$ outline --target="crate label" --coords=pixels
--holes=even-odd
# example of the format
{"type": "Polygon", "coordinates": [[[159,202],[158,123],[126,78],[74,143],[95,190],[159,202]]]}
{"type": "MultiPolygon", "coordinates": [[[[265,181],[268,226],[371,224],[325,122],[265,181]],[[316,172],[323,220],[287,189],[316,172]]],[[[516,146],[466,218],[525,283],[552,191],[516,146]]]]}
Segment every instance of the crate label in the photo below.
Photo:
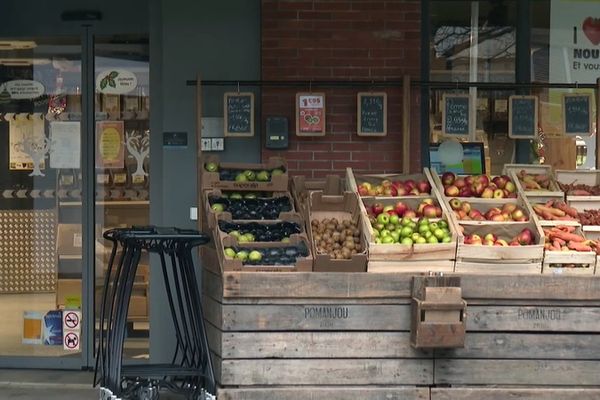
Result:
{"type": "Polygon", "coordinates": [[[557,308],[519,308],[517,314],[517,319],[520,320],[533,321],[533,329],[542,329],[547,328],[546,322],[553,321],[559,321],[563,319],[564,315],[563,316],[564,310],[557,308]]]}
{"type": "Polygon", "coordinates": [[[320,321],[319,327],[323,328],[328,327],[333,327],[336,320],[345,320],[349,318],[349,308],[344,306],[305,306],[304,311],[304,320],[320,321]]]}

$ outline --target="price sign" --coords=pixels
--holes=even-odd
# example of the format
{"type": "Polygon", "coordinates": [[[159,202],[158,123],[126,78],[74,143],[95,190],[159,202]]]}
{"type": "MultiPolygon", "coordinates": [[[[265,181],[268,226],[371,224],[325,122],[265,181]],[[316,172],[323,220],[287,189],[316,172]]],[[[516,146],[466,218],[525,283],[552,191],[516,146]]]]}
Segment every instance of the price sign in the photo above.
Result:
{"type": "Polygon", "coordinates": [[[250,137],[254,135],[254,93],[225,93],[224,98],[224,135],[230,137],[250,137]]]}
{"type": "Polygon", "coordinates": [[[565,94],[563,97],[564,133],[570,136],[575,135],[590,136],[592,128],[592,98],[591,94],[565,94]]]}
{"type": "Polygon", "coordinates": [[[299,136],[324,136],[325,134],[326,119],[325,108],[325,93],[297,93],[296,98],[296,134],[299,136]]]}
{"type": "Polygon", "coordinates": [[[443,97],[442,120],[442,134],[455,137],[468,137],[470,128],[469,123],[469,95],[445,95],[443,97]]]}
{"type": "Polygon", "coordinates": [[[384,92],[380,93],[359,93],[357,103],[358,108],[357,117],[357,134],[360,136],[385,136],[387,133],[387,94],[384,92]]]}
{"type": "Polygon", "coordinates": [[[538,116],[538,98],[535,96],[509,96],[509,129],[508,133],[510,138],[519,139],[534,138],[537,136],[538,116]]]}

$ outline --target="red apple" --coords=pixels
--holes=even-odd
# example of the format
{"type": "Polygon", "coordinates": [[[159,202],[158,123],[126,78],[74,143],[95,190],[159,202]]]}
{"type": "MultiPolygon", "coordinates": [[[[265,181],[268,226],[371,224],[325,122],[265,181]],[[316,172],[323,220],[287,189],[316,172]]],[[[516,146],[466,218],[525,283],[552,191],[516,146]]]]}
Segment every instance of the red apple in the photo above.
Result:
{"type": "Polygon", "coordinates": [[[466,212],[465,213],[469,214],[471,212],[472,208],[471,204],[469,202],[465,201],[466,202],[462,202],[461,207],[462,210],[466,212]]]}
{"type": "Polygon", "coordinates": [[[517,208],[517,209],[514,210],[511,215],[512,219],[516,220],[520,220],[521,219],[525,216],[522,210],[517,208]]]}
{"type": "Polygon", "coordinates": [[[407,194],[416,196],[420,195],[420,194],[419,190],[416,187],[412,189],[411,189],[409,193],[407,194]]]}
{"type": "Polygon", "coordinates": [[[511,193],[515,193],[516,189],[516,188],[515,184],[511,181],[507,181],[509,182],[506,182],[505,187],[504,187],[507,191],[511,193]]]}
{"type": "Polygon", "coordinates": [[[395,187],[391,186],[387,187],[385,187],[384,191],[384,195],[387,196],[393,197],[397,196],[397,190],[395,187]]]}
{"type": "Polygon", "coordinates": [[[390,187],[392,186],[392,182],[389,180],[385,179],[381,182],[381,186],[385,187],[383,188],[390,187]]]}
{"type": "Polygon", "coordinates": [[[488,176],[486,175],[478,175],[476,179],[477,181],[482,183],[485,186],[489,186],[490,182],[490,180],[488,176]]]}
{"type": "Polygon", "coordinates": [[[394,206],[390,205],[385,205],[382,211],[382,212],[389,213],[389,211],[390,211],[394,210],[394,206]]]}
{"type": "Polygon", "coordinates": [[[464,178],[457,178],[454,183],[454,185],[461,189],[467,186],[467,184],[464,178]]]}
{"type": "Polygon", "coordinates": [[[400,201],[398,202],[397,202],[394,208],[396,212],[399,216],[404,216],[405,213],[409,208],[406,204],[400,201]]]}
{"type": "Polygon", "coordinates": [[[467,185],[467,186],[471,186],[475,183],[474,178],[473,176],[468,176],[464,178],[467,185]]]}
{"type": "Polygon", "coordinates": [[[505,222],[505,217],[501,214],[496,214],[492,216],[490,220],[496,222],[505,222]]]}
{"type": "Polygon", "coordinates": [[[520,246],[522,245],[518,242],[520,241],[514,240],[510,242],[509,245],[510,246],[520,246]]]}
{"type": "Polygon", "coordinates": [[[377,196],[378,194],[377,190],[374,188],[372,188],[368,190],[368,195],[371,196],[377,196]]]}
{"type": "Polygon", "coordinates": [[[512,192],[506,197],[509,198],[517,198],[518,196],[516,192],[512,192]]]}
{"type": "Polygon", "coordinates": [[[358,192],[360,196],[368,196],[368,192],[369,192],[367,188],[366,187],[361,185],[358,189],[358,192]]]}
{"type": "Polygon", "coordinates": [[[431,198],[426,198],[421,201],[426,204],[434,205],[434,200],[431,198]]]}
{"type": "Polygon", "coordinates": [[[461,209],[462,203],[458,198],[452,198],[449,202],[450,205],[453,210],[457,210],[461,209]]]}
{"type": "Polygon", "coordinates": [[[408,195],[408,192],[404,186],[400,186],[396,188],[397,194],[397,196],[404,196],[408,195]]]}
{"type": "Polygon", "coordinates": [[[375,188],[376,191],[378,195],[383,195],[385,188],[381,185],[377,185],[375,188]]]}
{"type": "Polygon", "coordinates": [[[378,215],[382,213],[384,208],[383,204],[379,203],[374,203],[371,207],[373,214],[377,216],[378,215]]]}
{"type": "Polygon", "coordinates": [[[448,186],[453,184],[454,183],[456,179],[456,175],[454,173],[450,172],[444,172],[441,179],[444,186],[448,186]]]}
{"type": "Polygon", "coordinates": [[[455,211],[455,213],[461,221],[462,220],[467,220],[468,216],[463,210],[457,210],[459,211],[455,211]]]}
{"type": "Polygon", "coordinates": [[[404,182],[404,186],[406,187],[409,192],[414,189],[416,188],[416,184],[414,180],[410,179],[404,182]]]}
{"type": "Polygon", "coordinates": [[[436,213],[436,217],[439,218],[441,218],[442,214],[442,208],[439,206],[435,206],[436,213]]]}
{"type": "Polygon", "coordinates": [[[458,188],[456,186],[452,185],[445,187],[445,195],[449,197],[454,197],[458,196],[460,192],[458,188]]]}
{"type": "Polygon", "coordinates": [[[501,214],[503,217],[504,221],[511,221],[512,219],[511,214],[509,213],[504,212],[501,214]]]}
{"type": "Polygon", "coordinates": [[[466,186],[461,189],[460,190],[459,196],[462,197],[473,197],[473,193],[470,187],[468,186],[466,186]]]}
{"type": "Polygon", "coordinates": [[[404,218],[408,218],[413,219],[411,218],[416,218],[416,212],[412,210],[407,210],[404,215],[404,218]]]}
{"type": "Polygon", "coordinates": [[[423,215],[428,218],[436,218],[437,214],[436,207],[433,205],[428,205],[424,208],[423,213],[423,215]]]}
{"type": "Polygon", "coordinates": [[[507,182],[505,178],[501,176],[497,176],[492,179],[493,183],[500,189],[504,189],[505,186],[507,182]]]}
{"type": "Polygon", "coordinates": [[[502,212],[512,213],[513,211],[517,209],[517,205],[514,203],[506,203],[502,208],[502,212]]]}
{"type": "Polygon", "coordinates": [[[477,217],[483,216],[481,212],[480,211],[476,209],[472,209],[469,213],[469,215],[470,217],[475,219],[477,217]]]}
{"type": "Polygon", "coordinates": [[[471,188],[472,192],[477,196],[481,197],[486,187],[486,186],[481,183],[481,182],[477,182],[473,184],[471,188]]]}
{"type": "Polygon", "coordinates": [[[428,181],[424,180],[422,181],[421,181],[417,184],[417,188],[421,194],[429,194],[431,191],[431,186],[428,181]]]}
{"type": "Polygon", "coordinates": [[[501,189],[495,189],[493,193],[493,198],[504,198],[504,191],[501,189]]]}
{"type": "Polygon", "coordinates": [[[533,233],[530,229],[526,228],[519,233],[519,234],[516,239],[520,245],[530,245],[532,242],[534,237],[533,233]]]}
{"type": "Polygon", "coordinates": [[[495,245],[499,246],[503,246],[504,247],[508,246],[508,242],[507,241],[502,239],[498,239],[495,244],[495,245]]]}

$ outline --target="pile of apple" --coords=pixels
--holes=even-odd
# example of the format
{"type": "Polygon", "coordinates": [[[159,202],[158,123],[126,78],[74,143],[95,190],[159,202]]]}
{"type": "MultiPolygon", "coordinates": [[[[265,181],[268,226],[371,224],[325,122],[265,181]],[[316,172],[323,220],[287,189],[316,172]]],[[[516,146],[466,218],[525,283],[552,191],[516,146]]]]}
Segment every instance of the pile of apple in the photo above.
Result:
{"type": "Polygon", "coordinates": [[[222,181],[251,182],[255,181],[260,182],[266,182],[270,181],[272,177],[284,174],[286,172],[281,168],[276,168],[270,171],[265,169],[256,171],[248,169],[244,170],[220,168],[218,164],[214,162],[209,162],[204,165],[205,170],[208,172],[218,172],[222,181]]]}
{"type": "Polygon", "coordinates": [[[402,218],[395,214],[389,215],[383,212],[374,219],[370,219],[373,229],[375,244],[400,244],[412,246],[414,244],[427,244],[450,243],[453,239],[447,221],[441,220],[434,222],[424,216],[416,222],[411,219],[406,217],[402,218]]]}
{"type": "Polygon", "coordinates": [[[399,201],[394,205],[387,205],[385,206],[381,203],[375,203],[369,208],[366,209],[369,216],[376,218],[383,213],[392,216],[394,215],[400,218],[406,218],[413,219],[422,217],[433,218],[441,218],[442,214],[442,210],[440,206],[436,205],[433,199],[427,198],[428,199],[423,199],[416,210],[411,209],[405,202],[399,201]]]}
{"type": "Polygon", "coordinates": [[[358,185],[358,193],[362,196],[372,196],[393,197],[410,196],[429,195],[431,192],[431,185],[426,179],[416,182],[411,179],[404,181],[392,181],[384,178],[379,185],[374,185],[368,182],[363,182],[358,185]]]}
{"type": "Polygon", "coordinates": [[[529,228],[525,228],[516,236],[509,241],[500,238],[496,235],[492,233],[488,233],[483,238],[476,234],[465,235],[464,239],[464,243],[468,245],[499,246],[522,246],[533,245],[535,241],[535,235],[529,228]]]}
{"type": "Polygon", "coordinates": [[[441,178],[445,195],[449,197],[463,197],[494,198],[498,199],[505,198],[516,198],[517,196],[515,184],[508,176],[504,175],[491,178],[487,175],[478,175],[462,177],[457,177],[453,172],[445,172],[441,178]]]}
{"type": "Polygon", "coordinates": [[[502,206],[502,208],[496,207],[490,208],[487,212],[483,213],[476,209],[467,201],[462,201],[458,198],[454,198],[449,201],[450,206],[459,220],[464,221],[470,221],[468,220],[479,221],[508,222],[525,222],[529,220],[524,212],[517,204],[511,203],[507,203],[502,206]]]}

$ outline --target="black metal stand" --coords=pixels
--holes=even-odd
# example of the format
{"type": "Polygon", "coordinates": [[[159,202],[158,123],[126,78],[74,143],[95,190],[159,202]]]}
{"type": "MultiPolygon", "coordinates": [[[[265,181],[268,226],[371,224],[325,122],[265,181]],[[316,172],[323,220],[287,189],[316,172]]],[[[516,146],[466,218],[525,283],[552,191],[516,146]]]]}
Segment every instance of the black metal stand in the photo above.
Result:
{"type": "Polygon", "coordinates": [[[100,325],[94,382],[101,387],[101,399],[129,399],[152,400],[158,398],[160,387],[183,395],[190,400],[203,400],[216,398],[211,394],[216,392],[214,375],[203,317],[201,302],[191,251],[195,247],[208,243],[208,237],[197,231],[172,228],[135,227],[130,229],[114,229],[106,232],[103,237],[113,243],[100,308],[100,325]],[[122,366],[123,343],[125,339],[128,308],[138,264],[143,251],[157,254],[160,258],[168,302],[176,335],[176,346],[171,364],[148,364],[129,366],[122,366]]]}

